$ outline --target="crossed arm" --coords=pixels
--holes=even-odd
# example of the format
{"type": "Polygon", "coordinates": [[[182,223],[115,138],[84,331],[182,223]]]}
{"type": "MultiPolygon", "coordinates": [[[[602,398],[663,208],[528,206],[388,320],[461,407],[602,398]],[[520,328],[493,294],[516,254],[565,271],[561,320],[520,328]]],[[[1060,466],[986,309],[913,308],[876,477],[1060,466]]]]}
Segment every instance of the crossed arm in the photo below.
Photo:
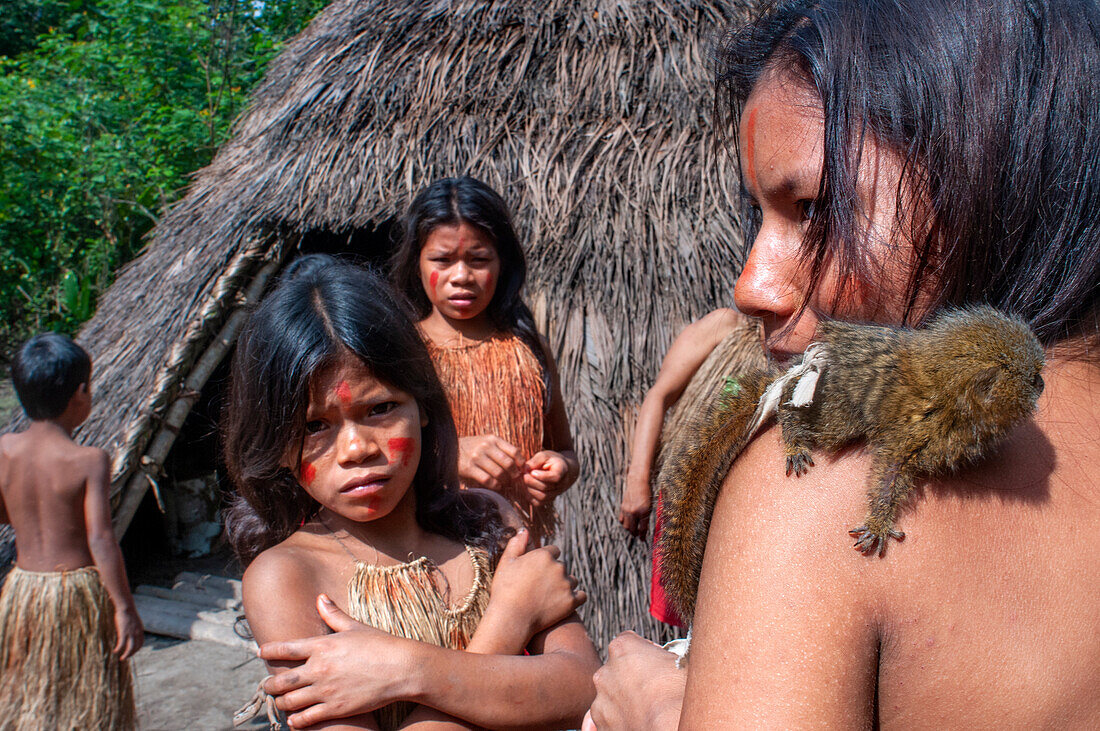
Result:
{"type": "MultiPolygon", "coordinates": [[[[466,651],[454,651],[396,637],[356,623],[322,598],[313,612],[314,588],[303,573],[307,588],[291,601],[286,595],[288,566],[260,568],[260,574],[279,574],[280,602],[263,602],[256,595],[263,577],[254,573],[246,585],[246,606],[256,639],[263,644],[261,655],[277,675],[265,685],[295,728],[333,721],[324,728],[375,728],[371,710],[401,699],[421,704],[405,722],[407,728],[468,728],[467,724],[492,728],[558,728],[576,726],[595,693],[590,679],[600,660],[573,610],[584,597],[567,589],[569,585],[551,547],[526,555],[513,556],[529,571],[532,562],[543,562],[531,573],[540,576],[559,571],[567,585],[543,593],[541,579],[497,586],[509,554],[500,560],[488,609],[466,651]],[[569,614],[568,618],[540,632],[547,622],[569,614]],[[321,637],[330,627],[338,633],[321,637]],[[516,656],[526,648],[531,656],[516,656]]],[[[517,537],[508,547],[515,555],[525,539],[517,537]]]]}

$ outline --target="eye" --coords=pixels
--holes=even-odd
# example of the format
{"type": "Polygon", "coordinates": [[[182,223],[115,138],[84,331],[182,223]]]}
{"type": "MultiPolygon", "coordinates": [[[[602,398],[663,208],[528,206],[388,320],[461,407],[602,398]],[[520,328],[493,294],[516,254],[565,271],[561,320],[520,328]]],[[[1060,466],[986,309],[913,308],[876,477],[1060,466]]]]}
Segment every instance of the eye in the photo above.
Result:
{"type": "Polygon", "coordinates": [[[369,412],[371,416],[383,415],[388,413],[398,407],[397,401],[385,401],[372,406],[369,412]]]}
{"type": "Polygon", "coordinates": [[[798,200],[797,204],[803,222],[808,222],[812,220],[816,211],[816,201],[811,199],[798,200]]]}
{"type": "Polygon", "coordinates": [[[308,420],[305,425],[306,434],[315,434],[323,430],[327,426],[326,423],[320,420],[308,420]]]}

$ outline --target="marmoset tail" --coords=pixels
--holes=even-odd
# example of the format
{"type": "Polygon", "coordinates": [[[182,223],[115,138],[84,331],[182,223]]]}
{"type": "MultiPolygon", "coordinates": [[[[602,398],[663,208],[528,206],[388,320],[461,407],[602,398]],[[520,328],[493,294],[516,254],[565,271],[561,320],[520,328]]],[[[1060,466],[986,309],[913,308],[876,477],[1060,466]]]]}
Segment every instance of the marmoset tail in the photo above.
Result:
{"type": "MultiPolygon", "coordinates": [[[[727,438],[726,470],[759,426],[774,412],[781,427],[788,474],[801,475],[812,466],[812,449],[835,450],[863,438],[874,460],[868,490],[869,512],[863,524],[849,532],[861,553],[883,555],[888,538],[902,539],[905,535],[895,528],[898,510],[920,478],[945,473],[990,454],[1015,426],[1031,415],[1042,388],[1043,349],[1025,322],[983,305],[946,313],[921,330],[827,322],[821,325],[818,340],[808,348],[802,359],[781,375],[769,376],[750,418],[743,403],[720,406],[714,417],[729,419],[712,433],[741,433],[741,439],[727,438]]],[[[683,509],[688,516],[705,516],[705,525],[695,518],[695,534],[684,524],[662,535],[660,550],[665,589],[686,618],[691,618],[706,532],[722,477],[697,483],[699,466],[668,477],[662,484],[667,514],[683,509]],[[689,566],[675,571],[663,561],[688,560],[689,566]]],[[[741,374],[740,380],[755,383],[759,375],[741,374]]],[[[721,473],[720,464],[707,468],[721,473]]],[[[698,436],[710,438],[705,429],[698,436]]]]}

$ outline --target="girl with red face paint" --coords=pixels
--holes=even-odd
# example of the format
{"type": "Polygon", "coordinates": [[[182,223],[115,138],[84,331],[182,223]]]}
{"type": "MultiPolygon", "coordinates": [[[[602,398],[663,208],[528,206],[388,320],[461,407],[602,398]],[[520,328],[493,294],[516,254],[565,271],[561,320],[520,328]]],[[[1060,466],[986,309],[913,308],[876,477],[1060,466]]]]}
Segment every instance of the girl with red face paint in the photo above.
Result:
{"type": "Polygon", "coordinates": [[[520,296],[527,268],[506,204],[491,188],[474,179],[465,177],[437,180],[417,195],[406,217],[403,239],[393,259],[393,280],[412,301],[421,320],[419,326],[448,396],[460,438],[458,469],[464,486],[488,488],[505,496],[522,517],[537,542],[552,535],[555,527],[553,500],[575,481],[579,470],[556,371],[547,343],[537,332],[530,312],[520,296]]]}
{"type": "Polygon", "coordinates": [[[243,583],[245,614],[274,676],[264,686],[295,728],[339,718],[338,728],[458,728],[528,724],[556,727],[576,725],[592,695],[591,674],[599,660],[574,611],[585,598],[559,561],[557,548],[533,548],[516,512],[498,494],[478,489],[460,491],[455,470],[456,437],[448,406],[424,345],[399,298],[376,275],[328,257],[315,256],[296,268],[260,305],[237,344],[223,430],[226,465],[239,494],[226,520],[230,539],[246,567],[243,583]]]}

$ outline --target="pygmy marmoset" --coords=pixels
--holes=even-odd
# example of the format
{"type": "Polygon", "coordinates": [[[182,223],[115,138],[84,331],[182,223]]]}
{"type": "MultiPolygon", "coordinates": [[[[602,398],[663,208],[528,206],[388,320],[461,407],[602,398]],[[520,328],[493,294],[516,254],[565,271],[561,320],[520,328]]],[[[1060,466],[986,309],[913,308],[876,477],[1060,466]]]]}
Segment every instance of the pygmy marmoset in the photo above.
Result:
{"type": "Polygon", "coordinates": [[[921,477],[946,473],[990,453],[1014,427],[1030,415],[1043,388],[1044,351],[1026,323],[985,305],[946,312],[920,330],[830,322],[821,323],[815,343],[785,372],[750,371],[728,378],[720,397],[691,427],[696,433],[677,453],[670,456],[657,479],[667,517],[658,548],[664,588],[685,620],[692,617],[706,535],[717,494],[732,463],[757,430],[773,413],[781,427],[788,475],[805,473],[812,464],[812,449],[835,450],[863,438],[873,460],[868,490],[869,512],[863,524],[849,531],[861,553],[882,555],[888,539],[904,537],[895,527],[898,510],[921,477]]]}

